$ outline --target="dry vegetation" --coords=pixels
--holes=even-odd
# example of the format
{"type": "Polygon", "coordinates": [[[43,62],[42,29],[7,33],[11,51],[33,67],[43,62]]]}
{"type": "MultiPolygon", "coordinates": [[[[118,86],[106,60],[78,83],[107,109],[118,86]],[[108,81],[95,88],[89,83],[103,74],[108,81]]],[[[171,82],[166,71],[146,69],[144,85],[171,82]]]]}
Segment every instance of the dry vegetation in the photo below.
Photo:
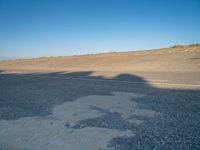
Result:
{"type": "Polygon", "coordinates": [[[200,43],[193,43],[195,44],[186,45],[176,44],[178,45],[174,45],[170,48],[177,48],[190,47],[196,47],[200,46],[200,43]]]}

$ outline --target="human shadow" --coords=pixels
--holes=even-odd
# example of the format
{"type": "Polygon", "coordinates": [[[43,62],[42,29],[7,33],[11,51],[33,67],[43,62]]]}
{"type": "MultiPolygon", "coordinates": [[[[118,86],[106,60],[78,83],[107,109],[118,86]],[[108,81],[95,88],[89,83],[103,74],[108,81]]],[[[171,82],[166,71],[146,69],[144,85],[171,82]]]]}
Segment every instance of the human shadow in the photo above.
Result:
{"type": "MultiPolygon", "coordinates": [[[[76,125],[71,128],[75,129],[79,129],[87,127],[94,127],[121,130],[129,130],[133,132],[135,136],[127,137],[117,137],[112,139],[107,147],[121,150],[144,149],[196,149],[200,148],[200,132],[199,128],[200,120],[200,89],[190,89],[160,88],[152,86],[149,82],[140,76],[129,74],[121,74],[109,79],[102,76],[92,76],[93,71],[84,71],[82,72],[64,72],[42,73],[24,73],[20,74],[14,73],[0,73],[0,120],[15,120],[27,117],[44,117],[52,114],[53,107],[66,103],[75,101],[79,98],[91,95],[97,95],[112,96],[114,92],[128,92],[143,95],[145,96],[133,98],[132,101],[136,102],[139,109],[151,110],[157,113],[158,115],[151,117],[136,115],[131,116],[134,118],[143,122],[140,124],[132,123],[123,118],[120,113],[114,113],[106,109],[95,108],[91,108],[104,114],[103,116],[82,120],[76,125]]],[[[66,128],[71,125],[66,124],[66,128]]]]}

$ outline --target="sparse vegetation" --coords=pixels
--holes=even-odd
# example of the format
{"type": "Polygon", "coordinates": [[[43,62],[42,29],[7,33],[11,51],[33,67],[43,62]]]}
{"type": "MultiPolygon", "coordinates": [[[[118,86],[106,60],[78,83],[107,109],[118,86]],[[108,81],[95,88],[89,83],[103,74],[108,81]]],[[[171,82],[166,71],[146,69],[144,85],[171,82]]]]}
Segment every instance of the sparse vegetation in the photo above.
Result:
{"type": "Polygon", "coordinates": [[[186,46],[184,45],[183,45],[177,44],[179,45],[175,45],[170,48],[182,48],[186,46]]]}
{"type": "Polygon", "coordinates": [[[195,44],[185,45],[178,44],[171,47],[169,48],[177,48],[190,47],[195,47],[200,46],[200,43],[193,43],[195,44]]]}
{"type": "Polygon", "coordinates": [[[190,44],[189,47],[193,47],[200,46],[200,43],[193,43],[195,44],[190,44]]]}

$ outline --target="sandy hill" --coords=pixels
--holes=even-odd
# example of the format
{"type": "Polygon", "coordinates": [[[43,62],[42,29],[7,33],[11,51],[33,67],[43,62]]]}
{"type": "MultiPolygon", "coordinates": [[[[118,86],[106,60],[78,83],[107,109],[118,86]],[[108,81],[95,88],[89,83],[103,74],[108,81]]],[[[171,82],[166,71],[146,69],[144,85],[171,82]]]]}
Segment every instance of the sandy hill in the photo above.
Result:
{"type": "Polygon", "coordinates": [[[127,72],[138,71],[187,71],[200,72],[200,48],[199,44],[194,46],[177,46],[173,47],[154,50],[138,51],[121,52],[107,53],[97,54],[74,56],[50,57],[42,58],[26,59],[18,60],[0,61],[0,70],[15,71],[78,71],[82,70],[103,71],[125,71],[127,72]]]}

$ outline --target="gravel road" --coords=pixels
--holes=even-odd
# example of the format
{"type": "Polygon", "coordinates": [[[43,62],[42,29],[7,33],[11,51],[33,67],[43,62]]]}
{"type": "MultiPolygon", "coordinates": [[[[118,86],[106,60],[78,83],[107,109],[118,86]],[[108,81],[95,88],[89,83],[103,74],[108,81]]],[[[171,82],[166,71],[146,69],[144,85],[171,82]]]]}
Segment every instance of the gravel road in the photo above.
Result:
{"type": "Polygon", "coordinates": [[[154,86],[144,78],[140,76],[131,74],[121,74],[110,79],[99,76],[94,77],[90,76],[91,72],[76,72],[68,74],[52,73],[41,74],[35,73],[24,74],[16,73],[0,73],[0,149],[5,150],[20,150],[24,149],[31,150],[55,149],[84,150],[123,150],[146,149],[178,149],[183,150],[200,149],[200,89],[197,82],[195,82],[197,86],[192,88],[188,87],[182,88],[181,84],[174,87],[164,86],[160,87],[154,86]]]}

